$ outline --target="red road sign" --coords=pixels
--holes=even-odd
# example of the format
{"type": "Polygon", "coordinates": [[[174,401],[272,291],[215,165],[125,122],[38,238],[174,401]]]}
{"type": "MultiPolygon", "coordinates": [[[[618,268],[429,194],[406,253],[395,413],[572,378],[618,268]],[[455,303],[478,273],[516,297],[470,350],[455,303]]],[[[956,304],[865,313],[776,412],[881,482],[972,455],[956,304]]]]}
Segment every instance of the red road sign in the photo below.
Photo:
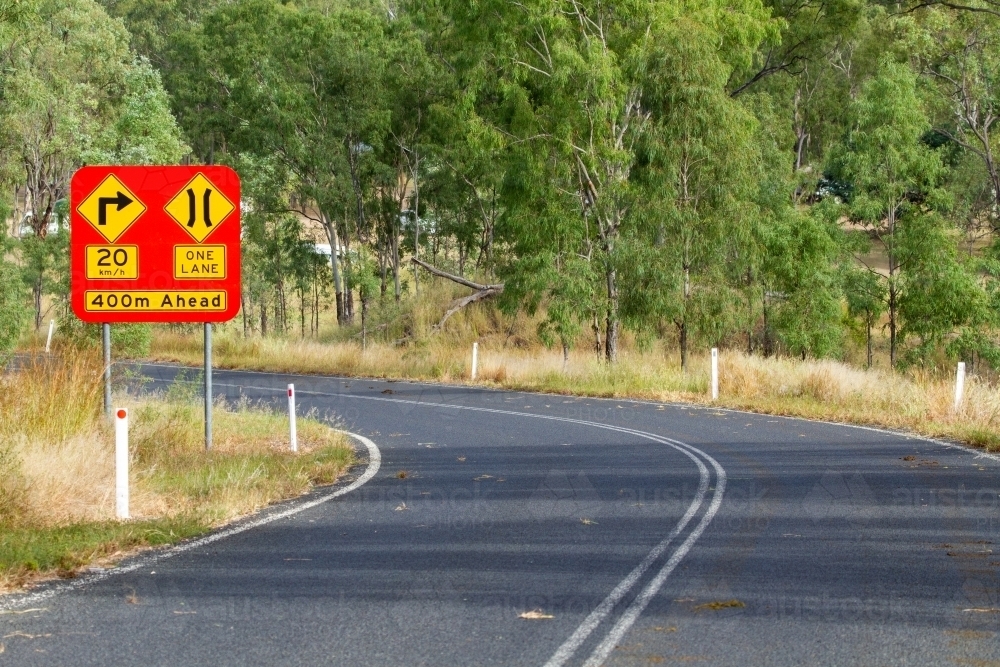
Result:
{"type": "Polygon", "coordinates": [[[234,170],[223,166],[89,166],[76,171],[71,182],[70,256],[72,309],[81,320],[94,323],[135,322],[223,322],[234,318],[240,309],[240,181],[234,170]]]}

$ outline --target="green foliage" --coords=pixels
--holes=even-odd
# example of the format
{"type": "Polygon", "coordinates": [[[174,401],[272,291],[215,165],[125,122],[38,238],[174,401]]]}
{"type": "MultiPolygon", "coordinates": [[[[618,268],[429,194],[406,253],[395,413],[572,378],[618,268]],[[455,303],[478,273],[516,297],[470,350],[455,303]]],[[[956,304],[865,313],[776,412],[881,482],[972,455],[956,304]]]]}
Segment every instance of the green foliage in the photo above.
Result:
{"type": "MultiPolygon", "coordinates": [[[[985,246],[1000,245],[1000,168],[994,122],[1000,115],[1000,18],[935,2],[896,11],[874,0],[530,1],[352,2],[253,0],[38,0],[0,5],[0,182],[0,212],[16,216],[9,252],[33,298],[37,325],[50,304],[65,312],[67,180],[83,163],[219,162],[233,165],[243,178],[243,324],[246,335],[293,332],[297,305],[300,335],[319,335],[319,312],[335,304],[339,325],[353,324],[356,296],[363,314],[399,313],[424,279],[409,273],[408,254],[480,283],[504,282],[502,309],[544,313],[537,332],[543,344],[569,348],[589,338],[614,361],[622,326],[644,341],[657,337],[679,341],[683,365],[690,351],[716,344],[798,356],[851,355],[850,332],[876,355],[883,332],[888,333],[890,362],[933,364],[950,356],[996,360],[1000,273],[985,246]]],[[[77,326],[69,336],[93,344],[95,333],[77,326]]],[[[143,349],[138,332],[120,343],[128,350],[143,349]]]]}
{"type": "Polygon", "coordinates": [[[20,278],[18,267],[0,258],[0,360],[13,349],[28,324],[29,312],[27,305],[27,292],[20,278]]]}
{"type": "MultiPolygon", "coordinates": [[[[112,360],[118,360],[124,358],[139,358],[148,355],[152,339],[152,327],[147,324],[112,324],[111,329],[112,360]]],[[[68,343],[76,347],[86,349],[102,349],[102,325],[84,323],[76,318],[72,318],[65,327],[61,328],[60,333],[68,343]]]]}

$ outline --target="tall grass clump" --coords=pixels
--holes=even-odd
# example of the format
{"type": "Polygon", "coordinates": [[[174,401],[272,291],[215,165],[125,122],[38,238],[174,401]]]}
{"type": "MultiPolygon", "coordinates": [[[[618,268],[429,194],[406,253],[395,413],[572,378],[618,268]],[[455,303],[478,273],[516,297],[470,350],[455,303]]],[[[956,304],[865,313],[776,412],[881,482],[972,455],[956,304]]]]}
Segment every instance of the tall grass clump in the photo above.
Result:
{"type": "Polygon", "coordinates": [[[95,354],[70,350],[63,355],[27,360],[0,375],[0,590],[21,584],[42,572],[71,573],[80,566],[136,546],[164,544],[193,535],[279,500],[302,494],[314,485],[332,483],[353,461],[353,451],[343,434],[312,418],[299,420],[299,454],[288,452],[287,417],[245,402],[231,407],[220,401],[215,408],[213,452],[204,452],[202,410],[192,393],[181,388],[162,396],[115,395],[115,404],[130,408],[130,452],[131,522],[120,522],[114,519],[114,435],[102,412],[102,365],[95,354]]]}

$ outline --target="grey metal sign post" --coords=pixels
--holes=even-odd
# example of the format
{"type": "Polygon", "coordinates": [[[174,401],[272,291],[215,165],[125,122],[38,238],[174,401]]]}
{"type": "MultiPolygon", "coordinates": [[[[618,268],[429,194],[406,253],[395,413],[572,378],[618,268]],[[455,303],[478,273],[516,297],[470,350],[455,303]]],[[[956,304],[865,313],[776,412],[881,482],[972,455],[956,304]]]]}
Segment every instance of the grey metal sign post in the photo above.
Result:
{"type": "Polygon", "coordinates": [[[102,334],[104,365],[104,407],[107,418],[111,418],[112,409],[111,404],[112,400],[111,391],[111,354],[110,323],[102,323],[102,334]]]}
{"type": "Polygon", "coordinates": [[[206,451],[212,450],[212,331],[212,323],[204,323],[204,380],[205,402],[205,445],[206,451]]]}

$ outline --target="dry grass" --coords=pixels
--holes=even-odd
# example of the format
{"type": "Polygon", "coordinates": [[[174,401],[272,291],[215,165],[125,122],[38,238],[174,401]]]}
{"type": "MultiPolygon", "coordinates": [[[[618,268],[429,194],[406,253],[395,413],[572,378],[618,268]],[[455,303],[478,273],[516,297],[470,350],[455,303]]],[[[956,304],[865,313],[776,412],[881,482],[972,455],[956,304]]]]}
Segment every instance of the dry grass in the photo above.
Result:
{"type": "MultiPolygon", "coordinates": [[[[720,354],[720,405],[752,411],[897,428],[932,436],[949,438],[995,451],[1000,450],[1000,389],[971,376],[966,383],[966,399],[957,414],[953,409],[954,377],[922,371],[895,373],[880,369],[862,370],[838,361],[763,358],[726,350],[720,354]]],[[[694,355],[689,373],[680,372],[675,356],[656,348],[642,353],[631,346],[622,352],[619,363],[611,368],[590,352],[574,350],[565,366],[560,352],[533,345],[510,345],[504,336],[487,335],[480,338],[478,384],[524,390],[605,397],[707,403],[709,361],[707,355],[694,355]]],[[[424,339],[403,348],[384,343],[370,345],[363,352],[355,341],[324,343],[266,338],[243,338],[230,329],[217,335],[214,360],[222,367],[309,374],[314,373],[471,383],[471,340],[463,341],[453,333],[424,339]]],[[[201,345],[198,337],[160,332],[154,337],[153,357],[195,365],[201,361],[201,345]]]]}
{"type": "Polygon", "coordinates": [[[116,404],[130,407],[131,511],[134,521],[124,524],[114,521],[114,490],[113,430],[101,414],[100,365],[93,356],[81,354],[59,357],[0,377],[0,589],[25,582],[36,569],[69,571],[92,560],[135,545],[168,542],[194,534],[282,499],[305,493],[313,484],[332,483],[354,460],[345,436],[314,420],[299,420],[299,454],[287,452],[287,417],[245,405],[231,407],[216,405],[213,453],[203,452],[201,408],[181,391],[164,397],[116,396],[116,404]]]}

